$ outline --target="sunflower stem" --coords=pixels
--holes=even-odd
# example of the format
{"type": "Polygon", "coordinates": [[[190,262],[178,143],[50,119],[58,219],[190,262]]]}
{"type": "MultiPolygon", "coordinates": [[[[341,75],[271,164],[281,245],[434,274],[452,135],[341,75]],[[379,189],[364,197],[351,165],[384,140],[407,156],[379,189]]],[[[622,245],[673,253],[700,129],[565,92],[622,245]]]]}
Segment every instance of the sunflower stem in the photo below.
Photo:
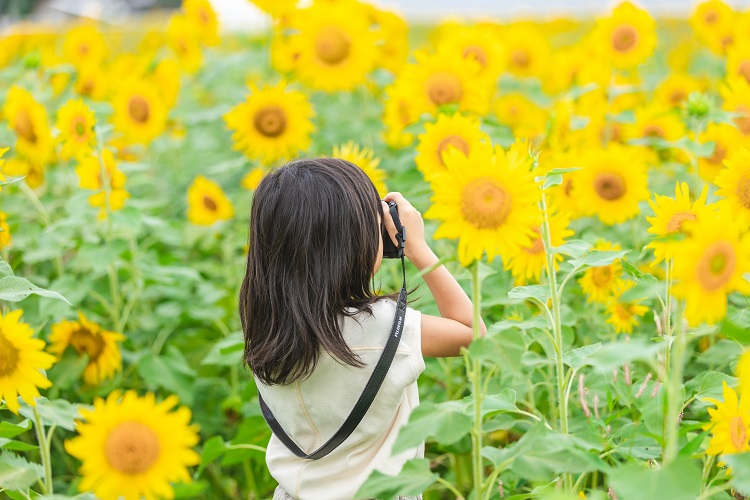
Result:
{"type": "Polygon", "coordinates": [[[248,458],[243,461],[243,466],[246,478],[248,485],[249,498],[254,499],[260,499],[260,493],[258,490],[256,479],[248,458]]]}
{"type": "Polygon", "coordinates": [[[49,442],[45,434],[40,415],[36,407],[33,407],[33,411],[35,423],[35,430],[39,444],[41,459],[45,477],[43,485],[44,493],[46,495],[53,495],[53,488],[51,466],[51,456],[49,442]]]}
{"type": "Polygon", "coordinates": [[[679,399],[680,387],[682,382],[684,363],[684,356],[687,344],[687,338],[686,333],[683,329],[683,320],[682,307],[675,319],[675,353],[671,360],[672,365],[668,376],[666,410],[665,409],[666,429],[663,461],[665,465],[673,461],[677,456],[678,449],[679,427],[681,419],[680,414],[682,406],[679,399]]]}
{"type": "MultiPolygon", "coordinates": [[[[552,308],[553,332],[555,344],[556,368],[558,414],[560,419],[559,428],[563,434],[568,434],[568,407],[565,388],[565,373],[563,359],[563,346],[561,316],[561,297],[558,290],[554,262],[555,256],[552,251],[549,217],[549,213],[546,201],[546,194],[542,190],[541,206],[543,218],[542,238],[546,257],[546,268],[552,308]]],[[[573,482],[571,474],[565,473],[563,477],[563,483],[566,491],[572,491],[573,482]]]]}

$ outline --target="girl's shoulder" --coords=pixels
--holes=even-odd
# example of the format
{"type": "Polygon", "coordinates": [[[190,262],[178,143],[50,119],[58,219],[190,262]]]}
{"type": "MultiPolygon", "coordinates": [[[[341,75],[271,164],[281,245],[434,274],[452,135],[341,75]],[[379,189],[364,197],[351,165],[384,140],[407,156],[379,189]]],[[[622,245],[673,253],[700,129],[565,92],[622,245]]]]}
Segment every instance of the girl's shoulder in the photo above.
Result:
{"type": "MultiPolygon", "coordinates": [[[[385,297],[372,304],[370,313],[363,311],[351,317],[345,317],[342,332],[345,339],[352,349],[368,346],[383,348],[390,334],[393,323],[396,316],[397,304],[394,300],[385,297]]],[[[421,313],[407,306],[402,342],[408,348],[421,354],[421,313]]]]}

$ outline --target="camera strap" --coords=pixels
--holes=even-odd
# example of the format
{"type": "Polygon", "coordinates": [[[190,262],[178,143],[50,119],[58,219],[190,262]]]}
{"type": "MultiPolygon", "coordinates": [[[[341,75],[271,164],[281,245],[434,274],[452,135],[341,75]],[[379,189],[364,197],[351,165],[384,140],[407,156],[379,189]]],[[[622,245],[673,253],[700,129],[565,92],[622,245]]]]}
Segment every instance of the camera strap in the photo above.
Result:
{"type": "Polygon", "coordinates": [[[261,410],[264,418],[276,437],[293,453],[300,458],[315,460],[325,457],[347,439],[356,428],[364,417],[375,398],[384,380],[395,355],[403,332],[407,305],[406,301],[407,297],[406,280],[404,257],[404,245],[406,237],[405,227],[396,234],[398,245],[398,254],[401,261],[403,277],[403,284],[398,297],[395,316],[389,336],[380,358],[363,391],[349,415],[336,433],[325,443],[319,448],[308,455],[289,437],[262,398],[259,391],[258,398],[261,410]]]}

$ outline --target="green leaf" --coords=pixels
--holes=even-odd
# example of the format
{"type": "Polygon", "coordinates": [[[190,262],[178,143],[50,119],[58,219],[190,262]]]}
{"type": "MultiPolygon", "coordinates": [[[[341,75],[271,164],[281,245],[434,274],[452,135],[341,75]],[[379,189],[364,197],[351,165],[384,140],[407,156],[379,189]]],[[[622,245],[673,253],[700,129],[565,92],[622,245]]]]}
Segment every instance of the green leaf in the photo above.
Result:
{"type": "Polygon", "coordinates": [[[0,438],[13,438],[25,432],[32,429],[32,422],[27,419],[18,424],[14,424],[9,422],[4,421],[0,422],[0,438]]]}
{"type": "Polygon", "coordinates": [[[555,168],[549,171],[545,176],[547,178],[562,174],[580,170],[583,168],[581,167],[568,167],[566,168],[555,168]]]}
{"type": "Polygon", "coordinates": [[[705,439],[705,437],[709,434],[709,430],[704,430],[687,443],[679,452],[679,456],[690,457],[692,454],[697,453],[705,439]]]}
{"type": "Polygon", "coordinates": [[[572,259],[568,262],[576,268],[580,268],[585,266],[596,267],[606,266],[621,258],[629,252],[625,250],[609,251],[593,250],[577,259],[572,259]]]}
{"type": "Polygon", "coordinates": [[[549,175],[549,173],[545,178],[543,186],[543,189],[547,190],[546,189],[562,184],[563,180],[562,174],[549,175]]]}
{"type": "Polygon", "coordinates": [[[200,475],[207,465],[213,462],[226,452],[227,448],[226,444],[221,436],[214,436],[206,441],[200,454],[201,460],[199,467],[197,471],[197,475],[200,475]]]}
{"type": "MultiPolygon", "coordinates": [[[[510,388],[504,388],[500,393],[485,396],[482,401],[481,408],[482,417],[494,414],[508,412],[516,412],[518,409],[515,403],[516,401],[516,391],[510,388]]],[[[468,396],[462,400],[468,404],[466,405],[473,404],[473,396],[468,396]]]]}
{"type": "Polygon", "coordinates": [[[1,258],[0,259],[0,276],[4,277],[5,276],[14,276],[14,272],[10,266],[6,261],[1,258]]]}
{"type": "Polygon", "coordinates": [[[0,438],[0,448],[7,450],[14,451],[28,451],[33,450],[38,448],[38,446],[28,443],[20,441],[13,440],[5,438],[0,438]]]}
{"type": "Polygon", "coordinates": [[[508,297],[514,299],[535,299],[545,305],[550,296],[549,290],[548,286],[536,285],[527,286],[515,287],[508,292],[508,297]]]}
{"type": "Polygon", "coordinates": [[[637,281],[643,280],[656,281],[658,280],[652,275],[642,272],[623,258],[620,261],[623,271],[632,277],[637,281]]]}
{"type": "Polygon", "coordinates": [[[509,332],[506,330],[498,333],[493,331],[488,332],[487,336],[474,340],[469,347],[469,356],[473,359],[494,363],[503,370],[518,375],[522,375],[521,362],[522,357],[526,349],[525,342],[521,334],[516,331],[509,332]]]}
{"type": "Polygon", "coordinates": [[[732,469],[731,480],[735,489],[744,496],[750,496],[750,452],[740,454],[722,455],[722,460],[732,469]]]}
{"type": "Polygon", "coordinates": [[[733,339],[744,345],[750,345],[750,328],[744,328],[738,325],[728,318],[725,318],[719,326],[719,333],[725,335],[729,338],[733,339]]]}
{"type": "Polygon", "coordinates": [[[683,457],[678,457],[676,460],[659,469],[653,468],[651,469],[644,465],[634,464],[626,464],[611,471],[609,477],[609,483],[620,500],[640,500],[644,499],[677,500],[693,500],[699,496],[701,489],[701,471],[696,461],[683,457]]]}
{"type": "Polygon", "coordinates": [[[35,285],[26,279],[15,276],[6,276],[0,279],[0,300],[17,302],[22,300],[33,294],[56,299],[61,300],[69,304],[68,300],[58,293],[53,291],[46,290],[35,285]]]}
{"type": "Polygon", "coordinates": [[[597,372],[610,374],[613,369],[621,367],[626,363],[631,363],[637,361],[641,361],[650,362],[655,360],[657,352],[663,350],[666,344],[663,342],[657,343],[637,338],[630,338],[629,342],[623,341],[618,341],[602,344],[600,348],[591,353],[585,358],[580,358],[580,362],[586,362],[583,364],[592,366],[597,372]]]}
{"type": "Polygon", "coordinates": [[[399,496],[416,496],[420,494],[431,485],[437,481],[439,475],[430,471],[428,459],[413,459],[406,462],[398,475],[394,476],[387,475],[375,470],[371,474],[355,495],[356,498],[391,498],[399,496]]]}
{"type": "Polygon", "coordinates": [[[557,254],[567,255],[575,259],[579,258],[588,251],[590,250],[591,244],[583,240],[570,240],[558,247],[553,247],[552,251],[557,254]]]}
{"type": "MultiPolygon", "coordinates": [[[[43,426],[50,426],[54,424],[58,427],[71,431],[75,431],[75,420],[80,418],[79,409],[85,405],[73,404],[63,399],[58,399],[51,401],[43,397],[41,398],[36,398],[36,408],[41,418],[43,426]]],[[[26,405],[22,405],[19,409],[19,413],[30,420],[34,420],[34,413],[32,408],[26,405]]]]}
{"type": "Polygon", "coordinates": [[[244,339],[235,332],[231,336],[214,343],[206,356],[201,363],[203,365],[229,366],[240,366],[242,362],[242,354],[245,344],[244,339]]]}
{"type": "Polygon", "coordinates": [[[591,362],[590,360],[591,356],[601,349],[602,345],[600,342],[592,345],[585,346],[568,351],[563,354],[563,362],[575,370],[578,370],[591,362]]]}
{"type": "Polygon", "coordinates": [[[464,412],[464,403],[456,401],[449,401],[439,404],[435,404],[429,401],[424,401],[410,415],[409,422],[400,429],[395,443],[392,450],[393,455],[418,446],[429,437],[442,444],[449,445],[457,442],[470,431],[472,418],[464,412]]]}
{"type": "Polygon", "coordinates": [[[201,494],[206,491],[210,483],[206,481],[192,481],[189,483],[178,483],[174,485],[174,500],[185,499],[193,499],[201,497],[201,494]]]}
{"type": "Polygon", "coordinates": [[[40,464],[27,461],[21,457],[11,453],[3,452],[0,456],[0,487],[8,490],[25,491],[35,483],[43,474],[43,470],[40,464]]]}
{"type": "Polygon", "coordinates": [[[184,404],[190,406],[194,398],[193,384],[196,374],[182,354],[173,346],[169,346],[166,353],[160,356],[150,352],[141,357],[138,361],[137,367],[139,373],[149,388],[162,387],[176,394],[184,404]]]}

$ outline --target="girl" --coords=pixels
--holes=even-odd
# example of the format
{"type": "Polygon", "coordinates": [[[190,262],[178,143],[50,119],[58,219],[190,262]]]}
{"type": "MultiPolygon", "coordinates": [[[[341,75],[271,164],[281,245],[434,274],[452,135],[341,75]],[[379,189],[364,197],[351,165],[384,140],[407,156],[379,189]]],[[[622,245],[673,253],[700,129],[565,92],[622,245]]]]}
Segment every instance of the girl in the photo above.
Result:
{"type": "MultiPolygon", "coordinates": [[[[286,433],[306,454],[316,449],[336,433],[356,403],[384,347],[394,319],[396,304],[391,297],[376,296],[371,282],[381,263],[383,245],[381,228],[384,223],[392,239],[397,231],[386,205],[365,173],[354,164],[334,158],[298,159],[266,175],[256,189],[251,210],[247,267],[240,294],[240,313],[245,339],[244,359],[254,374],[260,394],[286,433]]],[[[403,333],[395,356],[377,396],[357,428],[338,448],[320,460],[299,459],[272,435],[265,458],[271,474],[279,483],[273,499],[350,500],[374,469],[390,475],[397,474],[406,460],[423,456],[423,446],[392,456],[390,452],[399,430],[418,403],[417,378],[425,367],[423,357],[455,356],[472,341],[472,304],[466,294],[437,258],[425,241],[422,216],[400,193],[389,193],[384,201],[395,201],[407,236],[404,255],[420,270],[435,266],[424,278],[442,316],[429,316],[407,307],[403,333]]]]}

